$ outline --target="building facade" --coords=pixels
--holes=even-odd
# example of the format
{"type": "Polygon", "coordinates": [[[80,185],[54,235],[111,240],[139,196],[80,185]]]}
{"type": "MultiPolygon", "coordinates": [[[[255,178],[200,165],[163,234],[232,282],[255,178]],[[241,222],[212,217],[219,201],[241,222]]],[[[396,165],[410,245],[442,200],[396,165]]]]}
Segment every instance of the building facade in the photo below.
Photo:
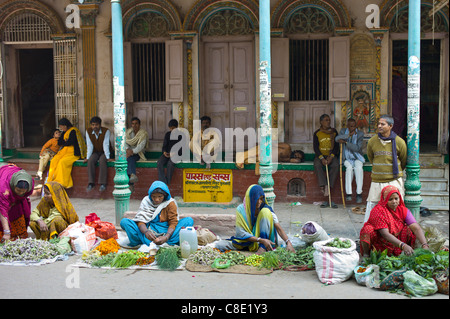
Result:
{"type": "MultiPolygon", "coordinates": [[[[350,117],[355,118],[368,137],[375,133],[377,117],[381,114],[400,112],[407,124],[406,107],[399,101],[406,96],[393,79],[396,74],[406,84],[408,51],[408,0],[271,0],[272,126],[278,129],[277,139],[291,144],[293,148],[312,153],[313,132],[318,128],[320,114],[331,114],[333,126],[340,129],[350,117]]],[[[132,116],[138,116],[150,137],[149,151],[160,151],[169,120],[174,117],[192,136],[194,121],[205,115],[212,117],[212,126],[218,128],[225,139],[225,128],[257,128],[259,124],[259,6],[257,0],[122,0],[122,11],[124,38],[125,92],[127,126],[132,116]]],[[[104,126],[114,128],[111,27],[111,2],[102,0],[0,0],[0,59],[1,63],[0,100],[2,149],[41,147],[60,117],[67,117],[83,131],[87,127],[92,116],[101,116],[104,126]]],[[[449,106],[449,1],[422,0],[420,153],[447,153],[449,106]]],[[[401,134],[407,129],[405,124],[397,133],[401,134]]]]}

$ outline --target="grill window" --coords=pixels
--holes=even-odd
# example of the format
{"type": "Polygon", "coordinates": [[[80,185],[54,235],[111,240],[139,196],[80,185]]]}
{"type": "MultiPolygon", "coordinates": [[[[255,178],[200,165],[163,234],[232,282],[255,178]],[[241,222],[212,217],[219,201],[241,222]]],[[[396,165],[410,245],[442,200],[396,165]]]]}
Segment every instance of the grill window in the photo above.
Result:
{"type": "Polygon", "coordinates": [[[133,97],[135,102],[165,101],[165,43],[133,43],[132,48],[133,85],[133,97]]]}
{"type": "Polygon", "coordinates": [[[328,39],[320,39],[316,40],[290,40],[290,101],[319,101],[328,100],[328,78],[329,74],[328,65],[329,48],[328,39]]]}

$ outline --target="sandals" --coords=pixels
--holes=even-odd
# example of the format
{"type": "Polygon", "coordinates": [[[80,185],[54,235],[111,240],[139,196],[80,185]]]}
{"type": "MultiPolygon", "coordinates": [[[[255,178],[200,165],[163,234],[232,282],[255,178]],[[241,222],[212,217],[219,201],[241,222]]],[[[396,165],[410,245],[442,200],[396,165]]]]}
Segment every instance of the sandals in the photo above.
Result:
{"type": "MultiPolygon", "coordinates": [[[[330,203],[326,201],[325,201],[319,206],[322,208],[326,208],[330,207],[330,203]]],[[[338,205],[336,203],[332,202],[331,203],[331,208],[336,208],[334,209],[338,208],[338,205]]]]}
{"type": "Polygon", "coordinates": [[[353,206],[352,211],[353,213],[363,215],[365,214],[365,208],[362,209],[358,206],[354,207],[353,206]]]}

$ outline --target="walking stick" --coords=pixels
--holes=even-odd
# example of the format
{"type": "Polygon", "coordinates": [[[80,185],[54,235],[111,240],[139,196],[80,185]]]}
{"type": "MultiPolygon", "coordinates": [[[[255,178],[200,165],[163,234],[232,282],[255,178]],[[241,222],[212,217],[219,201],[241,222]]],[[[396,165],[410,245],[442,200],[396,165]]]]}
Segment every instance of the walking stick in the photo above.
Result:
{"type": "Polygon", "coordinates": [[[343,182],[342,175],[342,151],[343,147],[341,142],[340,144],[340,177],[341,193],[342,197],[343,207],[346,208],[344,196],[343,182]]]}
{"type": "Polygon", "coordinates": [[[328,164],[325,165],[326,169],[327,181],[329,201],[329,205],[330,209],[332,207],[331,200],[330,184],[329,179],[328,164]]]}

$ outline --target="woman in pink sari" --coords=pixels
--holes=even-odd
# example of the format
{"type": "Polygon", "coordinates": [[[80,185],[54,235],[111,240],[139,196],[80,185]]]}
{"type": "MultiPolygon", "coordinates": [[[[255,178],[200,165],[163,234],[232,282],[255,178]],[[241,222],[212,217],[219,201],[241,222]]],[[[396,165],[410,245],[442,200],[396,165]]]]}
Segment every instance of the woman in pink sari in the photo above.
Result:
{"type": "Polygon", "coordinates": [[[361,254],[365,257],[369,255],[371,250],[383,251],[387,249],[389,255],[393,255],[397,256],[403,252],[407,255],[412,255],[417,237],[423,248],[429,248],[423,231],[415,219],[410,211],[405,205],[399,190],[394,186],[389,185],[382,189],[380,200],[370,213],[370,217],[361,230],[360,234],[361,250],[361,254]]]}
{"type": "Polygon", "coordinates": [[[0,167],[0,241],[2,241],[19,238],[28,238],[27,228],[30,222],[31,206],[29,196],[33,193],[34,183],[33,178],[24,170],[14,165],[7,165],[0,167]]]}

